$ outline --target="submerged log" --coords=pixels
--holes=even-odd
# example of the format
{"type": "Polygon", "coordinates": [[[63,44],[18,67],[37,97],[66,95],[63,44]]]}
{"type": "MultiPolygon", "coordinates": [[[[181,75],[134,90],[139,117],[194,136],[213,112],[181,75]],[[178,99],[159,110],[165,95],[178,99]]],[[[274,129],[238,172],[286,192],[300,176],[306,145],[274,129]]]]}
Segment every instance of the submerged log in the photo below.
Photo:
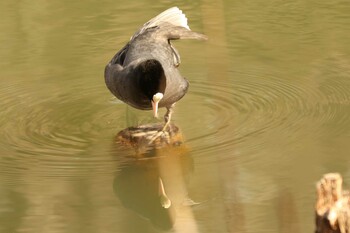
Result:
{"type": "Polygon", "coordinates": [[[316,233],[350,233],[350,196],[349,191],[343,191],[342,186],[342,178],[340,174],[336,173],[329,173],[324,175],[322,179],[317,183],[316,221],[316,233]]]}
{"type": "Polygon", "coordinates": [[[183,144],[183,139],[182,134],[178,127],[174,124],[170,123],[168,127],[164,128],[164,124],[159,123],[157,124],[150,124],[142,125],[135,127],[130,127],[123,130],[119,132],[116,136],[116,141],[122,145],[127,148],[133,148],[137,151],[137,155],[147,154],[151,151],[158,150],[164,148],[177,148],[183,144]]]}

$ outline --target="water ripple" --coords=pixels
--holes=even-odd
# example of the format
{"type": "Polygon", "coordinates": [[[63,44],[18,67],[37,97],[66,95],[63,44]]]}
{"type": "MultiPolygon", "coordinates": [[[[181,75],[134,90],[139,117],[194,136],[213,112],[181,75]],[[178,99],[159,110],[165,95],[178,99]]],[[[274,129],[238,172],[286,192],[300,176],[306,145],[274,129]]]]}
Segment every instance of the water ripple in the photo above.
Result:
{"type": "MultiPolygon", "coordinates": [[[[197,112],[201,113],[196,117],[202,120],[196,124],[194,119],[186,129],[192,136],[187,141],[192,144],[194,151],[209,153],[232,150],[235,144],[244,142],[247,138],[262,135],[268,135],[272,133],[278,134],[282,137],[290,138],[290,140],[302,140],[292,138],[302,132],[306,129],[322,134],[325,125],[334,121],[338,124],[348,124],[349,119],[342,117],[341,121],[335,118],[346,115],[341,112],[343,108],[338,108],[331,103],[334,102],[339,103],[343,102],[349,103],[350,95],[346,88],[341,85],[331,85],[327,84],[326,90],[338,93],[334,96],[328,96],[326,91],[319,88],[319,84],[316,84],[309,80],[304,81],[303,85],[295,81],[290,81],[276,77],[262,78],[251,76],[244,79],[234,81],[234,84],[229,84],[222,82],[192,82],[190,94],[192,99],[190,104],[192,109],[185,111],[197,112]],[[333,97],[338,99],[332,100],[333,97]]],[[[249,145],[253,148],[258,148],[262,145],[249,145]]],[[[341,126],[336,129],[341,130],[341,126]]]]}
{"type": "Polygon", "coordinates": [[[103,167],[110,166],[107,161],[114,160],[106,150],[110,148],[102,148],[96,149],[94,145],[98,145],[103,140],[109,146],[111,142],[109,135],[101,135],[101,131],[109,132],[110,125],[113,124],[112,133],[116,131],[114,127],[121,127],[122,109],[109,103],[109,95],[103,88],[95,87],[70,91],[66,93],[61,91],[57,92],[52,91],[49,95],[42,95],[40,90],[36,93],[31,92],[29,85],[17,83],[0,89],[1,106],[4,110],[1,117],[2,133],[0,145],[0,150],[3,154],[2,158],[3,168],[9,167],[15,170],[31,170],[50,175],[70,175],[70,171],[76,173],[83,172],[88,173],[92,169],[102,172],[106,171],[103,167]],[[96,96],[103,96],[104,93],[107,98],[96,98],[96,96]]]}
{"type": "MultiPolygon", "coordinates": [[[[231,154],[236,145],[251,141],[242,148],[246,150],[261,150],[265,143],[275,137],[286,138],[283,142],[287,144],[292,140],[303,140],[300,136],[307,131],[314,135],[320,135],[331,129],[334,134],[339,133],[350,120],[344,112],[350,101],[348,76],[322,80],[315,79],[316,73],[300,81],[268,75],[264,77],[247,74],[234,74],[240,78],[231,82],[219,81],[191,81],[191,87],[189,92],[176,109],[173,120],[179,124],[190,147],[198,154],[226,153],[231,154]],[[252,137],[263,138],[252,145],[252,137]]],[[[1,138],[0,149],[6,154],[16,154],[16,158],[3,156],[3,162],[9,163],[26,158],[27,163],[19,163],[18,169],[34,169],[40,164],[40,171],[54,170],[57,172],[49,174],[62,175],[74,170],[85,172],[93,167],[101,172],[111,158],[108,150],[114,134],[126,127],[126,119],[125,104],[118,102],[111,103],[104,87],[94,85],[81,87],[78,81],[73,81],[68,91],[57,90],[50,93],[38,91],[33,91],[27,83],[13,83],[0,90],[1,106],[4,117],[0,118],[3,133],[1,138]],[[101,148],[99,152],[95,147],[100,144],[101,140],[105,141],[106,148],[101,148]]]]}

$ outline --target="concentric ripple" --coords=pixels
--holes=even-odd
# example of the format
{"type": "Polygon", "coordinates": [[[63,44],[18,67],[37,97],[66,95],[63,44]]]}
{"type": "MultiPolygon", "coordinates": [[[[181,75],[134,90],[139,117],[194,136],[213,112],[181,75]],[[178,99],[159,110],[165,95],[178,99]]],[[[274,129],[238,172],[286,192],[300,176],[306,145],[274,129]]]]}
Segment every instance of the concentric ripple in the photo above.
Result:
{"type": "MultiPolygon", "coordinates": [[[[69,176],[69,174],[83,172],[88,173],[90,169],[104,172],[111,159],[110,154],[105,152],[110,148],[104,148],[97,145],[105,141],[109,147],[111,140],[111,134],[105,134],[116,131],[109,126],[120,127],[125,127],[125,117],[121,112],[124,108],[119,108],[109,102],[109,95],[105,88],[98,87],[84,88],[72,87],[67,93],[60,90],[48,92],[44,89],[35,92],[30,89],[30,85],[23,83],[16,83],[0,90],[1,106],[3,110],[1,119],[2,131],[0,149],[2,153],[2,163],[8,163],[8,168],[27,169],[33,169],[37,172],[49,175],[69,176]]],[[[7,166],[2,164],[3,169],[7,166]]]]}
{"type": "MultiPolygon", "coordinates": [[[[227,158],[231,158],[233,149],[240,145],[241,150],[255,151],[263,148],[265,143],[273,143],[276,138],[286,146],[292,141],[302,140],[303,135],[310,134],[318,136],[330,132],[336,135],[350,122],[346,112],[350,102],[349,83],[347,76],[331,79],[314,79],[320,74],[313,74],[301,81],[268,75],[260,76],[236,73],[234,79],[227,81],[192,81],[188,94],[179,103],[174,112],[174,123],[181,128],[186,141],[197,155],[210,155],[214,153],[227,154],[227,158]]],[[[64,91],[46,84],[39,90],[32,88],[30,84],[13,82],[0,90],[2,114],[0,121],[2,128],[0,147],[1,152],[8,155],[2,156],[2,163],[8,163],[8,167],[19,169],[39,169],[36,171],[52,176],[69,176],[69,174],[87,173],[92,169],[99,172],[105,172],[115,158],[109,152],[115,134],[126,127],[131,117],[127,114],[125,104],[118,101],[109,101],[110,95],[104,86],[87,85],[82,88],[78,81],[71,83],[70,88],[64,91]],[[45,89],[51,89],[50,93],[45,89]]],[[[141,111],[136,110],[138,115],[143,116],[141,111]]]]}
{"type": "MultiPolygon", "coordinates": [[[[232,151],[236,144],[241,143],[251,137],[269,138],[271,134],[286,138],[285,143],[295,140],[301,140],[300,136],[306,131],[313,134],[321,134],[326,132],[325,125],[333,123],[339,124],[336,129],[341,130],[343,125],[349,124],[349,119],[343,118],[342,108],[337,108],[333,103],[345,103],[349,104],[350,94],[342,85],[335,85],[325,84],[325,88],[320,88],[320,85],[313,82],[314,79],[306,80],[302,84],[294,80],[290,81],[279,77],[259,77],[243,74],[239,74],[245,78],[234,80],[230,84],[225,82],[191,82],[190,97],[181,104],[181,114],[191,113],[190,119],[184,130],[187,134],[188,141],[198,153],[215,153],[232,151]],[[338,93],[332,96],[326,92],[338,93]],[[337,118],[342,117],[341,121],[337,118]]],[[[259,149],[264,140],[257,140],[255,144],[246,145],[246,149],[259,149]]],[[[333,82],[326,79],[325,82],[333,82]]]]}

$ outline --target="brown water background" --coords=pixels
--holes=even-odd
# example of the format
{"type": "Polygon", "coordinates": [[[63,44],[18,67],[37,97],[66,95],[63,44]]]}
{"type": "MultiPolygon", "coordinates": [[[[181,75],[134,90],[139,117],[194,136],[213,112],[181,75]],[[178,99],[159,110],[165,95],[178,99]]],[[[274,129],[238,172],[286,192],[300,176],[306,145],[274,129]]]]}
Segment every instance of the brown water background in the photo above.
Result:
{"type": "Polygon", "coordinates": [[[80,1],[54,0],[16,1],[5,0],[0,3],[0,231],[6,233],[147,232],[294,232],[312,232],[314,228],[315,183],[324,173],[338,171],[344,176],[345,187],[350,185],[350,0],[323,1],[309,0],[283,1],[279,0],[227,1],[109,1],[80,1]],[[175,45],[182,57],[181,72],[191,83],[187,94],[176,106],[173,122],[181,129],[185,143],[174,151],[159,152],[161,159],[135,160],[131,151],[121,149],[115,141],[115,135],[127,126],[154,122],[151,112],[135,110],[114,99],[105,86],[103,76],[104,66],[142,24],[162,11],[174,5],[180,7],[187,15],[191,29],[205,33],[209,38],[208,42],[188,41],[176,41],[175,45]],[[160,173],[174,210],[175,221],[172,230],[163,230],[155,225],[143,204],[151,203],[147,198],[147,190],[156,181],[160,173]]]}

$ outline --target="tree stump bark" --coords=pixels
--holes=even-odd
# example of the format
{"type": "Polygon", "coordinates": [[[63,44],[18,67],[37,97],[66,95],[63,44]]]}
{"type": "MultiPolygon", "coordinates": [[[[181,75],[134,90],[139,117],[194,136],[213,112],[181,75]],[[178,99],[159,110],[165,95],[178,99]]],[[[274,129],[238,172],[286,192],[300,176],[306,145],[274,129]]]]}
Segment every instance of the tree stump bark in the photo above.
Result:
{"type": "Polygon", "coordinates": [[[183,143],[183,139],[182,134],[179,128],[175,125],[171,123],[166,129],[163,130],[164,124],[158,123],[160,124],[152,124],[142,125],[135,127],[130,127],[123,130],[119,132],[116,136],[116,142],[120,143],[123,147],[135,149],[137,158],[139,156],[143,157],[146,155],[151,156],[155,153],[152,152],[158,151],[165,148],[179,148],[183,143]]]}
{"type": "Polygon", "coordinates": [[[336,173],[329,173],[324,175],[322,179],[318,182],[316,187],[317,189],[316,216],[316,228],[315,233],[350,233],[350,196],[349,191],[343,191],[342,186],[342,178],[340,174],[336,173]]]}

